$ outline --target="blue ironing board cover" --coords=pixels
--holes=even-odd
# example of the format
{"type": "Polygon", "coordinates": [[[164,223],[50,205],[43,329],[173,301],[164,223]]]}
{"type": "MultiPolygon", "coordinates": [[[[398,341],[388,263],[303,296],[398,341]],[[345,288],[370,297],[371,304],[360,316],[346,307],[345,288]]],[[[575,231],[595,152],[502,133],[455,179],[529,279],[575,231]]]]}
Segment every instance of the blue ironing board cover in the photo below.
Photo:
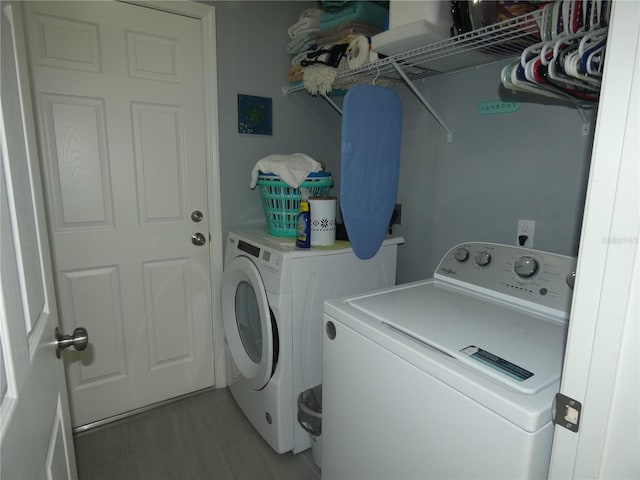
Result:
{"type": "Polygon", "coordinates": [[[369,85],[356,85],[349,90],[344,97],[341,134],[340,206],[347,233],[355,254],[362,259],[371,258],[377,253],[386,235],[397,197],[402,127],[402,109],[400,99],[394,91],[388,88],[369,85]]]}

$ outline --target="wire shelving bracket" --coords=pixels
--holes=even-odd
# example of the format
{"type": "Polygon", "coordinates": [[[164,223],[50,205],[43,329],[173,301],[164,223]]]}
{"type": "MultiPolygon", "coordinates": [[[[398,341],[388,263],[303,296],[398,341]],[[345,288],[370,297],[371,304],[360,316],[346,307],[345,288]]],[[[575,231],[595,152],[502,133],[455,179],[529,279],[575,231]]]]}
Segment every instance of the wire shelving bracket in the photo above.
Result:
{"type": "Polygon", "coordinates": [[[452,141],[453,135],[451,131],[444,122],[441,118],[434,110],[431,106],[400,67],[393,59],[392,64],[398,73],[403,79],[408,87],[413,93],[424,107],[429,111],[434,118],[440,125],[447,134],[447,140],[450,144],[452,141]]]}

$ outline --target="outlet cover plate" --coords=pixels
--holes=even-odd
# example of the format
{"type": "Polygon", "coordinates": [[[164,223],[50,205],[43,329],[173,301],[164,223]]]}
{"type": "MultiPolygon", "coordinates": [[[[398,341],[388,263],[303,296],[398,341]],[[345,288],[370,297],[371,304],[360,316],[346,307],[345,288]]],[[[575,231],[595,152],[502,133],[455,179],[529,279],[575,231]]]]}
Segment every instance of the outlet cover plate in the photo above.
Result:
{"type": "Polygon", "coordinates": [[[533,248],[534,241],[535,225],[535,220],[519,219],[518,223],[516,239],[515,245],[522,246],[528,248],[533,248]],[[521,245],[521,235],[526,237],[525,243],[521,245]]]}

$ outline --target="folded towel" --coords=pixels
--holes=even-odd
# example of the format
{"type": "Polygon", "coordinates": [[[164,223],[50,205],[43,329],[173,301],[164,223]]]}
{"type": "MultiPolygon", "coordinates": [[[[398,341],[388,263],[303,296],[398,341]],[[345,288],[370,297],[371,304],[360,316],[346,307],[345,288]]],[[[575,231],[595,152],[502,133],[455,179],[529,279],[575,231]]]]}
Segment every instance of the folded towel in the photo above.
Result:
{"type": "Polygon", "coordinates": [[[306,17],[302,19],[290,27],[287,31],[290,38],[292,39],[299,33],[311,29],[320,29],[320,23],[319,19],[306,17]]]}
{"type": "Polygon", "coordinates": [[[295,65],[297,66],[293,66],[288,70],[287,75],[288,80],[293,83],[298,82],[303,80],[303,68],[299,65],[295,65]]]}
{"type": "Polygon", "coordinates": [[[256,186],[258,177],[260,172],[277,174],[283,181],[293,188],[298,188],[310,172],[320,172],[323,168],[320,163],[305,154],[299,153],[291,154],[273,154],[263,158],[256,163],[251,173],[251,180],[250,187],[252,190],[256,186]]]}
{"type": "Polygon", "coordinates": [[[313,50],[305,50],[294,55],[291,62],[292,66],[299,66],[304,59],[306,58],[307,54],[311,52],[313,50]]]}
{"type": "Polygon", "coordinates": [[[347,21],[355,21],[383,29],[388,22],[389,10],[383,6],[375,2],[369,1],[355,1],[347,3],[342,9],[334,11],[326,11],[322,13],[320,20],[321,24],[320,29],[325,30],[333,28],[347,21]]]}
{"type": "Polygon", "coordinates": [[[315,18],[319,20],[323,12],[323,10],[322,9],[314,8],[307,8],[301,12],[300,17],[299,15],[299,20],[301,20],[304,18],[315,18]]]}
{"type": "Polygon", "coordinates": [[[287,53],[292,54],[299,53],[306,50],[310,50],[315,43],[315,34],[318,30],[314,29],[310,29],[297,35],[287,44],[286,49],[287,53]]]}

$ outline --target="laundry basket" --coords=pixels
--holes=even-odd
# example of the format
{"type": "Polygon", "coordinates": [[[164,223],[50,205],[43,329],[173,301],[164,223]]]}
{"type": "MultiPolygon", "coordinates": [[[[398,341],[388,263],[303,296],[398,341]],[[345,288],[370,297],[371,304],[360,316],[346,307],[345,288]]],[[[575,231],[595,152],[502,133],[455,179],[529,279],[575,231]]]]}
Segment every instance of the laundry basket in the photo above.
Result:
{"type": "Polygon", "coordinates": [[[309,189],[309,195],[316,197],[326,197],[334,183],[330,173],[326,172],[310,173],[298,188],[294,188],[285,183],[278,175],[259,172],[257,183],[261,197],[265,216],[270,235],[282,237],[295,237],[301,196],[300,189],[305,188],[309,189]]]}

